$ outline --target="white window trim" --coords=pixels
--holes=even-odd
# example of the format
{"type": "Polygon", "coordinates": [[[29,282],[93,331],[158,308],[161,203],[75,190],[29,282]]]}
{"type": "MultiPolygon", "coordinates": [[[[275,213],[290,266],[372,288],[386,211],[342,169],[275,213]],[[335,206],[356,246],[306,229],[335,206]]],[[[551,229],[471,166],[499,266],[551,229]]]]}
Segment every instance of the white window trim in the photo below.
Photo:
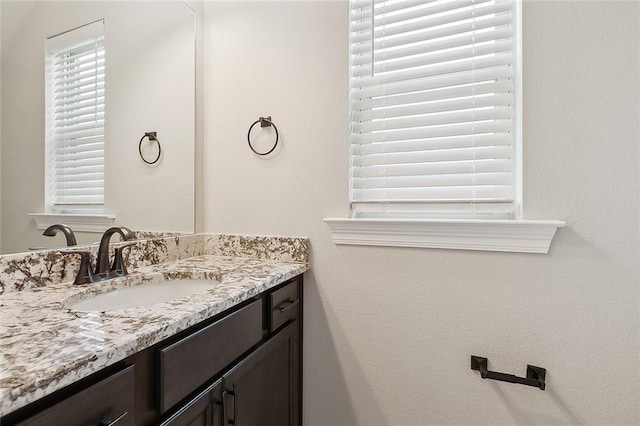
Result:
{"type": "MultiPolygon", "coordinates": [[[[95,191],[102,191],[101,200],[79,200],[73,195],[71,201],[65,198],[64,203],[59,203],[60,191],[56,189],[59,176],[56,171],[60,168],[61,164],[56,158],[56,150],[62,148],[54,139],[67,138],[58,135],[53,131],[57,125],[70,123],[60,120],[55,111],[55,90],[59,90],[57,85],[60,81],[59,76],[55,75],[52,61],[59,60],[60,54],[66,54],[76,48],[79,43],[83,46],[90,40],[92,44],[95,39],[101,36],[104,37],[104,20],[100,19],[47,38],[46,53],[46,73],[47,81],[46,112],[47,129],[46,142],[45,199],[46,211],[55,214],[69,214],[73,216],[82,216],[87,215],[100,216],[105,214],[104,193],[104,171],[99,185],[91,188],[95,191]]],[[[102,117],[102,127],[93,122],[93,127],[89,129],[71,128],[72,133],[85,132],[95,130],[101,130],[102,135],[95,135],[94,139],[102,137],[102,140],[93,141],[104,143],[104,117],[102,117]]],[[[94,99],[97,108],[99,106],[98,93],[99,89],[95,88],[94,99]]],[[[72,77],[77,78],[82,72],[75,71],[72,77]]],[[[104,147],[99,158],[104,162],[104,147]]],[[[89,196],[100,197],[99,193],[92,192],[89,196]]],[[[98,72],[96,67],[96,85],[98,85],[98,72]]],[[[74,102],[65,105],[75,107],[74,102]]],[[[99,77],[104,78],[104,69],[99,77]]],[[[80,110],[76,109],[70,112],[76,113],[80,110]]],[[[86,114],[83,108],[83,119],[86,114]]],[[[87,122],[80,125],[85,127],[87,122]]],[[[68,127],[61,127],[67,131],[68,127]]],[[[67,145],[64,141],[62,147],[67,145]]],[[[95,152],[95,147],[90,150],[95,152]]],[[[94,114],[100,114],[99,110],[94,114]]],[[[63,188],[62,193],[66,192],[63,188]]]]}
{"type": "Polygon", "coordinates": [[[85,232],[103,232],[114,224],[116,216],[105,214],[66,214],[44,213],[29,213],[29,216],[33,217],[36,223],[37,229],[43,230],[54,224],[64,224],[70,226],[74,231],[85,232]]]}
{"type": "Polygon", "coordinates": [[[550,245],[558,227],[565,227],[565,222],[556,220],[487,220],[399,219],[333,218],[325,218],[335,244],[428,248],[531,253],[548,253],[550,245]]]}
{"type": "MultiPolygon", "coordinates": [[[[516,86],[515,135],[518,142],[515,146],[515,174],[516,202],[515,219],[498,220],[462,219],[411,219],[389,218],[325,218],[324,221],[329,227],[334,243],[340,245],[353,245],[471,250],[530,253],[548,253],[551,242],[558,228],[565,226],[565,222],[557,220],[524,220],[522,209],[522,109],[521,105],[522,81],[522,25],[516,27],[516,77],[516,86]]],[[[521,22],[521,3],[516,1],[517,22],[521,22]]]]}

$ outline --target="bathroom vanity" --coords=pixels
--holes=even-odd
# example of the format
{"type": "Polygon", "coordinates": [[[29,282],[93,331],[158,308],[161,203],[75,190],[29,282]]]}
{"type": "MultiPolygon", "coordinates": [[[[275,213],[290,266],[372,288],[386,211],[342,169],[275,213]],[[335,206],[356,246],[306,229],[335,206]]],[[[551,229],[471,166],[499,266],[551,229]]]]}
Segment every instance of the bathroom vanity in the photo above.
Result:
{"type": "Polygon", "coordinates": [[[67,283],[51,284],[35,291],[17,292],[1,295],[0,304],[41,320],[30,331],[12,328],[21,320],[14,318],[2,330],[3,363],[14,361],[0,381],[3,425],[232,425],[301,425],[302,308],[303,304],[302,273],[309,268],[304,259],[284,253],[276,242],[263,242],[259,248],[237,245],[206,242],[191,256],[141,267],[129,276],[80,288],[67,283]],[[79,312],[66,308],[70,303],[104,291],[158,281],[185,278],[209,279],[217,284],[207,292],[162,303],[120,310],[79,312]],[[40,299],[41,315],[27,308],[40,299]],[[59,329],[48,329],[56,323],[59,329]]]}

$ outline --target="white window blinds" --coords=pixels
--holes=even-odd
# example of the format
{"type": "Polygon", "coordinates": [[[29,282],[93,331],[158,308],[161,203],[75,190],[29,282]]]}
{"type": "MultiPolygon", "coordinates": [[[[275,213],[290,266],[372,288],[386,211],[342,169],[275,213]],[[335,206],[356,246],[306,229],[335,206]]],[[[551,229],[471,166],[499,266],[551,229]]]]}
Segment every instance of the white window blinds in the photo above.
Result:
{"type": "Polygon", "coordinates": [[[351,64],[351,207],[353,216],[426,216],[451,217],[470,216],[509,217],[514,214],[518,197],[515,126],[516,110],[515,104],[516,26],[515,0],[352,0],[350,42],[351,64]]]}
{"type": "Polygon", "coordinates": [[[103,20],[67,32],[47,40],[47,203],[50,209],[56,211],[68,211],[81,210],[102,211],[104,204],[105,84],[105,57],[103,20]]]}

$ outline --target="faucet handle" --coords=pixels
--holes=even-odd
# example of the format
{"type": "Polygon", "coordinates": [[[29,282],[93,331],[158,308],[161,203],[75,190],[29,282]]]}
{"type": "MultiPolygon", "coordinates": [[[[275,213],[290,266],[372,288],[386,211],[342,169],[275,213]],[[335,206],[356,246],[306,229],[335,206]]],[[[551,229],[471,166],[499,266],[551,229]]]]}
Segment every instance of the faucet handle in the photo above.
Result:
{"type": "Polygon", "coordinates": [[[135,242],[131,242],[129,243],[123,244],[115,248],[114,255],[113,263],[110,272],[110,276],[116,277],[119,276],[124,276],[128,274],[126,267],[126,263],[124,259],[123,254],[124,249],[129,248],[137,243],[135,242]]]}
{"type": "Polygon", "coordinates": [[[74,285],[81,285],[95,282],[96,281],[93,273],[91,269],[91,250],[61,250],[57,252],[63,255],[70,254],[75,254],[80,255],[80,267],[74,281],[74,285]]]}

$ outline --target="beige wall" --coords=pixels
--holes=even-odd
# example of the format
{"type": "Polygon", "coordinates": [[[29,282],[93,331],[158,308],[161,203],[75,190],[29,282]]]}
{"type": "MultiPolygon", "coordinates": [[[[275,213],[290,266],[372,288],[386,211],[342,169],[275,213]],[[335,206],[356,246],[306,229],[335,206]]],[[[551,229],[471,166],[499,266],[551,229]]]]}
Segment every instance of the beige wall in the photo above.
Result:
{"type": "MultiPolygon", "coordinates": [[[[44,87],[45,38],[98,19],[105,18],[105,37],[107,77],[105,171],[105,211],[116,216],[116,224],[140,230],[194,232],[194,146],[195,114],[194,81],[195,75],[194,12],[179,0],[163,2],[3,2],[2,49],[3,64],[2,127],[2,243],[4,252],[25,251],[27,247],[61,245],[64,239],[43,237],[28,213],[44,213],[44,148],[45,132],[44,87]],[[147,131],[157,131],[163,152],[160,161],[154,166],[146,166],[138,156],[138,141],[147,131]]],[[[78,242],[94,242],[101,235],[78,233],[78,242]]]]}
{"type": "Polygon", "coordinates": [[[347,2],[205,2],[205,230],[217,232],[311,236],[313,269],[305,277],[304,404],[305,425],[444,424],[638,424],[640,408],[638,251],[640,247],[639,228],[639,5],[635,2],[527,2],[524,6],[524,195],[526,218],[567,220],[567,227],[559,230],[548,255],[343,246],[334,246],[322,217],[347,216],[348,167],[347,2]],[[487,356],[493,369],[523,376],[527,363],[548,368],[547,390],[481,380],[469,367],[470,354],[487,356]],[[281,147],[269,158],[255,157],[246,145],[246,131],[253,120],[269,114],[280,129],[281,147]]]}

